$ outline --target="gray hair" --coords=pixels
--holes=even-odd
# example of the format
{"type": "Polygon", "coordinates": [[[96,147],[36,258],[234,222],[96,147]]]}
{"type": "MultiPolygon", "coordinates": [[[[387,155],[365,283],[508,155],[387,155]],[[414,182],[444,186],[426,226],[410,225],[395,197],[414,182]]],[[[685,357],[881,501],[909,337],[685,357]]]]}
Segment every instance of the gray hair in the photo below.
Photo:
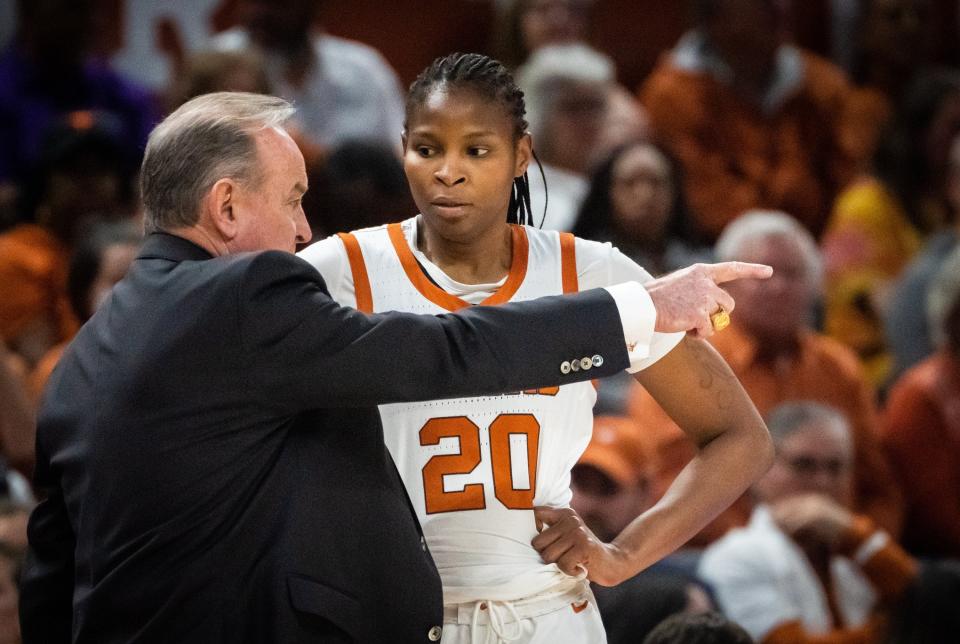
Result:
{"type": "Polygon", "coordinates": [[[929,328],[937,347],[945,347],[950,340],[946,327],[947,318],[956,307],[960,306],[960,244],[950,254],[942,264],[929,288],[927,295],[927,309],[929,328]]]}
{"type": "Polygon", "coordinates": [[[260,130],[283,125],[295,112],[291,104],[277,97],[242,92],[219,92],[199,96],[185,103],[156,126],[149,136],[142,165],[140,183],[145,212],[145,230],[149,232],[195,225],[198,221],[200,200],[220,178],[230,178],[240,182],[256,184],[261,178],[258,168],[254,134],[260,130]]]}
{"type": "Polygon", "coordinates": [[[767,210],[750,210],[745,212],[726,226],[716,243],[715,254],[718,261],[730,261],[741,260],[744,247],[751,241],[773,238],[786,238],[796,241],[803,257],[806,268],[807,282],[816,293],[822,288],[824,271],[822,257],[815,240],[811,233],[793,217],[781,211],[767,210]]]}
{"type": "Polygon", "coordinates": [[[773,409],[768,415],[766,422],[774,445],[778,449],[786,439],[798,430],[811,425],[832,426],[841,434],[846,442],[852,445],[852,437],[848,421],[845,415],[834,407],[818,402],[806,400],[783,403],[773,409]]]}
{"type": "Polygon", "coordinates": [[[563,83],[591,82],[600,83],[612,83],[615,78],[615,67],[613,61],[607,56],[584,44],[565,44],[563,45],[549,45],[539,49],[531,55],[528,61],[517,70],[516,77],[517,84],[524,92],[528,119],[535,138],[544,127],[554,99],[555,89],[563,83]]]}

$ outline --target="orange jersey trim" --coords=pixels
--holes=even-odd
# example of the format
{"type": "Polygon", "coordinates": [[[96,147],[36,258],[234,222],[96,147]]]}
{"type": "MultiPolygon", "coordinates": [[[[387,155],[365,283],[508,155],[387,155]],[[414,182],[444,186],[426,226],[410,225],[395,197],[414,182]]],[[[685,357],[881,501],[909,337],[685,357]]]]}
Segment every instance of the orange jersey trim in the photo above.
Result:
{"type": "MultiPolygon", "coordinates": [[[[449,311],[455,311],[471,305],[467,302],[448,293],[430,281],[420,268],[404,236],[400,223],[394,223],[387,226],[388,234],[406,275],[415,288],[427,299],[449,311]]],[[[518,290],[526,275],[528,260],[528,241],[523,226],[511,225],[512,245],[512,259],[509,273],[503,285],[494,293],[479,304],[484,305],[495,305],[507,302],[518,290]]]]}
{"type": "Polygon", "coordinates": [[[560,233],[561,269],[562,283],[563,293],[567,294],[571,293],[575,293],[579,291],[576,263],[575,244],[575,238],[573,234],[569,233],[560,233]]]}
{"type": "Polygon", "coordinates": [[[359,242],[352,233],[337,233],[344,244],[353,278],[357,310],[369,314],[373,312],[372,294],[368,275],[359,242]]]}

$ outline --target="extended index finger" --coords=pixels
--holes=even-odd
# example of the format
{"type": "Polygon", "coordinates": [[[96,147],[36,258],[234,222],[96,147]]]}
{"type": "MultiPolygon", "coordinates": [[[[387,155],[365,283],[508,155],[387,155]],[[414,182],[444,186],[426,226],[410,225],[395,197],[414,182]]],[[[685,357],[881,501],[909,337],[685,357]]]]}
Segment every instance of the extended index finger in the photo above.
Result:
{"type": "Polygon", "coordinates": [[[773,268],[769,265],[735,261],[730,261],[707,265],[707,270],[714,282],[718,284],[740,279],[766,279],[772,276],[773,272],[773,268]]]}

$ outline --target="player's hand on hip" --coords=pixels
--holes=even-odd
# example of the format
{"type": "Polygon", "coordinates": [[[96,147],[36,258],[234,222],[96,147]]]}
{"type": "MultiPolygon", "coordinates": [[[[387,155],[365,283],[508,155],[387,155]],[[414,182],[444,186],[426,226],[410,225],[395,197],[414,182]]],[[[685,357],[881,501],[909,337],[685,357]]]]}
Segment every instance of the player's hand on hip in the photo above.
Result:
{"type": "Polygon", "coordinates": [[[534,514],[539,534],[531,542],[545,563],[556,563],[560,570],[569,575],[575,576],[586,570],[589,579],[603,585],[613,585],[622,580],[618,572],[623,567],[618,564],[622,555],[616,546],[604,543],[596,537],[571,507],[557,508],[539,506],[534,508],[534,514]]]}
{"type": "Polygon", "coordinates": [[[690,332],[700,337],[707,337],[713,334],[714,329],[710,316],[721,309],[729,313],[733,311],[735,303],[732,297],[718,285],[740,279],[768,279],[774,270],[766,265],[741,262],[724,262],[713,264],[696,264],[650,281],[644,284],[657,310],[656,332],[690,332]]]}

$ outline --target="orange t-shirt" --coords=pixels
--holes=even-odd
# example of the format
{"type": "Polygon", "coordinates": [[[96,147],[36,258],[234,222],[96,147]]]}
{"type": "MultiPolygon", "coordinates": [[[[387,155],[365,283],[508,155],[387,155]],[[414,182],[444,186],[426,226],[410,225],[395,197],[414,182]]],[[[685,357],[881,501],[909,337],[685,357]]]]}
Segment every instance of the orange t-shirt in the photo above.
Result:
{"type": "Polygon", "coordinates": [[[641,88],[640,97],[658,137],[670,148],[684,168],[686,193],[695,225],[707,238],[715,240],[727,224],[747,210],[757,208],[780,209],[793,215],[817,236],[821,233],[836,193],[849,180],[860,163],[845,145],[859,137],[844,134],[851,124],[846,111],[850,88],[841,70],[827,61],[804,51],[805,78],[799,90],[772,114],[764,114],[758,107],[741,99],[731,88],[708,75],[677,68],[667,54],[641,88]]]}

